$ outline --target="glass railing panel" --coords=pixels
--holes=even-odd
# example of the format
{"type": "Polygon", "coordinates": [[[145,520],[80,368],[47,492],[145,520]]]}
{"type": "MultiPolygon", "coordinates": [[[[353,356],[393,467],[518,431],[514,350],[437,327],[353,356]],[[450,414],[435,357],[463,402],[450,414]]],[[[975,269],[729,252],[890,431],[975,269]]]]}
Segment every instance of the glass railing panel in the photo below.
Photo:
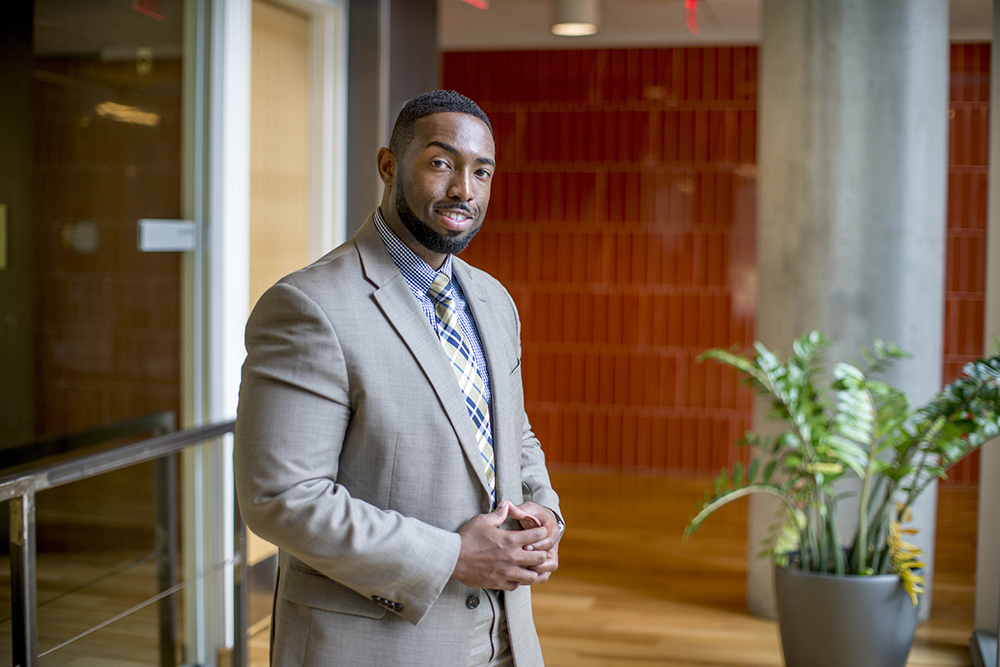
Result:
{"type": "MultiPolygon", "coordinates": [[[[83,454],[0,478],[1,497],[14,498],[10,504],[35,509],[27,513],[27,532],[13,531],[15,539],[23,533],[31,538],[7,545],[19,559],[0,552],[0,667],[22,651],[39,656],[38,665],[54,664],[133,666],[149,664],[171,667],[205,660],[206,653],[205,628],[214,626],[231,640],[235,630],[238,648],[245,649],[242,630],[249,620],[242,602],[250,577],[241,573],[243,539],[238,535],[217,551],[205,551],[205,525],[200,530],[184,531],[177,490],[180,473],[175,463],[180,451],[204,443],[207,451],[217,451],[220,435],[232,433],[233,421],[155,437],[111,450],[83,454]],[[11,590],[23,590],[13,584],[12,563],[28,562],[23,571],[25,598],[34,602],[15,614],[11,590]],[[22,618],[37,638],[17,633],[22,618]],[[181,535],[192,535],[190,549],[184,549],[181,535]]],[[[243,527],[230,498],[217,506],[227,515],[210,517],[209,525],[243,527]]],[[[273,590],[273,570],[261,562],[254,573],[268,591],[273,590]]],[[[267,605],[259,595],[255,614],[265,627],[267,605]]],[[[232,657],[240,665],[245,652],[232,657]]]]}

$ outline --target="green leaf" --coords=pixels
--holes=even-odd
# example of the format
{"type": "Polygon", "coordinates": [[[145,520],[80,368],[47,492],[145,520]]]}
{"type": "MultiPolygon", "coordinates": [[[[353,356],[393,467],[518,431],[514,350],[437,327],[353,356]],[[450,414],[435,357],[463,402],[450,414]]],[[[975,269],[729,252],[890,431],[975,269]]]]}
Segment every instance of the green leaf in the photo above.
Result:
{"type": "Polygon", "coordinates": [[[861,371],[852,365],[840,362],[842,363],[835,364],[833,372],[835,377],[840,380],[855,379],[855,380],[864,381],[865,377],[861,371]]]}
{"type": "MultiPolygon", "coordinates": [[[[732,467],[731,476],[731,481],[732,487],[736,488],[741,486],[743,482],[742,474],[743,470],[741,462],[737,461],[732,467]]],[[[749,476],[748,479],[749,482],[749,476]]]]}
{"type": "Polygon", "coordinates": [[[833,456],[839,461],[848,466],[862,478],[865,476],[869,458],[867,452],[853,441],[838,435],[830,435],[825,441],[829,446],[832,451],[833,456]]]}
{"type": "Polygon", "coordinates": [[[951,426],[955,428],[965,435],[967,435],[975,432],[978,427],[975,421],[967,419],[960,419],[951,423],[951,426]]]}
{"type": "Polygon", "coordinates": [[[763,475],[760,483],[769,484],[778,465],[778,459],[771,459],[765,467],[763,475]]]}

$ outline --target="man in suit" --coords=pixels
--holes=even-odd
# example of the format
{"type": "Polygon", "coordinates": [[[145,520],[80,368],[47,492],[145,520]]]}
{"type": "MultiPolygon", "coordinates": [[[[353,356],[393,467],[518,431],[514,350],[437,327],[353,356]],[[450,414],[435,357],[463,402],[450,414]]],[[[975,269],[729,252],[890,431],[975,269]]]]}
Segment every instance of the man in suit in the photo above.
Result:
{"type": "Polygon", "coordinates": [[[474,102],[452,91],[433,91],[410,101],[399,114],[389,147],[378,151],[377,168],[385,187],[381,204],[352,239],[311,265],[281,280],[261,297],[248,322],[235,445],[236,482],[244,518],[253,531],[280,546],[279,571],[272,626],[273,666],[541,666],[542,658],[531,614],[530,585],[544,582],[556,568],[563,525],[538,441],[525,415],[520,363],[520,324],[514,302],[499,282],[455,257],[484,223],[495,165],[495,150],[490,121],[474,102]]]}

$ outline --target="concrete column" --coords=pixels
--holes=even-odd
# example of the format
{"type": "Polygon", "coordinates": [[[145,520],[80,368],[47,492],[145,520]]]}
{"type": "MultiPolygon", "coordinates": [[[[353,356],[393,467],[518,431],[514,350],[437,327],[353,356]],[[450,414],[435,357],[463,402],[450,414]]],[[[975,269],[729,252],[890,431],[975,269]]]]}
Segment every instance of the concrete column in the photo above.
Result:
{"type": "MultiPolygon", "coordinates": [[[[947,113],[949,77],[948,1],[944,0],[768,0],[763,3],[760,90],[758,251],[759,293],[755,337],[787,356],[792,338],[812,329],[822,329],[833,342],[829,360],[859,360],[858,348],[876,338],[893,341],[916,357],[897,366],[886,379],[907,391],[915,402],[924,402],[941,388],[946,215],[947,113]]],[[[748,605],[753,613],[774,617],[774,607],[770,563],[753,558],[774,517],[774,505],[756,500],[750,503],[748,605]]],[[[936,487],[925,493],[915,512],[919,543],[933,572],[936,487]]],[[[853,508],[845,507],[842,530],[845,537],[854,531],[853,508]]],[[[755,409],[755,426],[763,432],[765,407],[755,409]]],[[[928,592],[922,613],[930,611],[928,592]]]]}
{"type": "MultiPolygon", "coordinates": [[[[975,616],[976,629],[997,633],[1000,607],[1000,440],[995,440],[982,447],[980,471],[975,616]]],[[[1000,0],[993,0],[993,35],[991,53],[990,108],[989,201],[987,241],[986,324],[984,352],[994,351],[992,337],[1000,334],[1000,47],[1000,0]]]]}
{"type": "Polygon", "coordinates": [[[405,102],[440,85],[440,56],[437,49],[437,0],[350,0],[348,75],[348,168],[346,236],[350,239],[379,202],[382,195],[382,185],[375,166],[375,156],[380,146],[387,146],[395,119],[405,102]]]}

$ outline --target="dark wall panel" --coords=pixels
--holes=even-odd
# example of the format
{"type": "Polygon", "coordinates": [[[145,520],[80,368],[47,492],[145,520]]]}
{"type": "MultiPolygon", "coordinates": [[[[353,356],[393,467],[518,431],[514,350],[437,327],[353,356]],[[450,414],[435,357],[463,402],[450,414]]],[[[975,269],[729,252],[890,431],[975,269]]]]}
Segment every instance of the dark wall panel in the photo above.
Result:
{"type": "Polygon", "coordinates": [[[4,3],[0,12],[0,88],[3,92],[3,103],[0,108],[0,205],[6,205],[6,237],[0,241],[6,243],[6,268],[0,268],[0,449],[26,443],[34,438],[33,378],[34,338],[34,235],[32,201],[33,150],[32,145],[34,111],[32,105],[32,28],[33,2],[4,3]]]}

